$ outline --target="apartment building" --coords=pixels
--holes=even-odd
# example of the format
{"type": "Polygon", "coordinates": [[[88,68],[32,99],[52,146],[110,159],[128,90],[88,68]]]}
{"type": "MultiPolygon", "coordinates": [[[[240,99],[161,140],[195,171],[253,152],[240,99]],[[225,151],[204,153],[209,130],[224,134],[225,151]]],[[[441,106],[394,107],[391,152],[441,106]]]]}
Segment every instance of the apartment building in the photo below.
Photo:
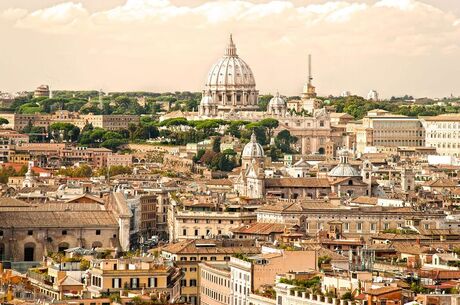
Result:
{"type": "Polygon", "coordinates": [[[316,270],[317,264],[317,255],[316,251],[290,251],[272,248],[262,247],[262,254],[250,255],[239,255],[239,257],[231,257],[229,262],[223,263],[200,263],[200,296],[201,304],[214,305],[224,304],[241,305],[250,305],[250,294],[257,291],[266,285],[272,285],[274,280],[277,275],[292,270],[305,271],[312,270],[316,270]]]}
{"type": "Polygon", "coordinates": [[[375,110],[369,111],[360,124],[353,123],[356,140],[356,150],[361,153],[365,152],[367,147],[397,147],[401,146],[408,147],[420,147],[425,146],[425,129],[418,118],[392,114],[384,110],[376,109],[375,110]]]}
{"type": "Polygon", "coordinates": [[[241,206],[225,207],[221,206],[215,202],[209,201],[203,201],[199,202],[193,202],[179,206],[171,206],[169,218],[171,223],[169,227],[170,231],[170,240],[173,241],[188,239],[205,238],[210,238],[223,235],[232,236],[232,229],[239,227],[242,225],[254,223],[256,219],[254,212],[255,207],[251,208],[246,208],[241,206]]]}
{"type": "Polygon", "coordinates": [[[31,284],[37,292],[38,296],[43,296],[57,300],[62,300],[69,296],[80,297],[83,295],[84,285],[82,282],[84,272],[80,270],[80,262],[63,262],[59,263],[53,263],[46,267],[35,268],[29,269],[27,275],[31,284]]]}
{"type": "Polygon", "coordinates": [[[421,120],[426,131],[426,146],[436,148],[437,153],[441,155],[460,157],[460,114],[444,114],[431,117],[422,117],[421,120]]]}
{"type": "Polygon", "coordinates": [[[200,279],[198,267],[200,262],[221,262],[230,261],[232,256],[243,253],[250,255],[260,253],[260,249],[254,246],[254,241],[250,240],[247,241],[226,239],[222,240],[209,239],[203,240],[198,239],[194,240],[186,240],[176,243],[169,244],[162,249],[161,253],[162,257],[173,261],[181,268],[184,273],[184,277],[181,281],[182,293],[184,300],[194,305],[199,304],[199,288],[198,284],[200,279]]]}
{"type": "Polygon", "coordinates": [[[279,200],[261,207],[256,211],[257,217],[257,222],[266,223],[276,223],[296,225],[309,236],[316,236],[318,232],[322,231],[331,232],[338,231],[334,234],[342,235],[348,238],[361,238],[368,239],[375,234],[387,230],[408,227],[414,227],[417,229],[439,229],[445,220],[446,216],[442,211],[419,211],[415,210],[410,207],[385,207],[381,206],[367,207],[356,207],[335,205],[333,201],[317,200],[279,200]]]}
{"type": "Polygon", "coordinates": [[[199,278],[200,296],[200,305],[226,305],[231,304],[231,295],[230,268],[227,262],[203,262],[199,264],[199,270],[200,274],[199,278]]]}
{"type": "Polygon", "coordinates": [[[180,285],[183,274],[180,268],[175,267],[171,262],[164,262],[160,259],[141,257],[143,258],[119,259],[95,259],[91,261],[92,266],[89,271],[89,281],[86,287],[93,297],[99,297],[107,292],[114,292],[122,290],[143,290],[148,292],[166,294],[170,304],[180,299],[181,293],[181,287],[180,285]]]}

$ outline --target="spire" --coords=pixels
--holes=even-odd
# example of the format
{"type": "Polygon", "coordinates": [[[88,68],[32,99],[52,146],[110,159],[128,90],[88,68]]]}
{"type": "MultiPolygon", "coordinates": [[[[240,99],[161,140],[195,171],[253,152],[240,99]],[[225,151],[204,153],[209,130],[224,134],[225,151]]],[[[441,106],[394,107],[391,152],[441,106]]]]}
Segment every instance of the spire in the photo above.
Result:
{"type": "Polygon", "coordinates": [[[309,54],[308,57],[308,84],[311,85],[312,83],[313,78],[312,76],[312,72],[311,65],[312,67],[311,60],[311,54],[309,54]]]}
{"type": "Polygon", "coordinates": [[[253,143],[256,143],[257,141],[256,136],[253,130],[251,137],[251,140],[249,140],[253,143]]]}
{"type": "Polygon", "coordinates": [[[229,41],[229,43],[226,49],[225,54],[227,56],[237,56],[236,49],[236,47],[234,43],[232,38],[232,34],[230,34],[229,41]]]}

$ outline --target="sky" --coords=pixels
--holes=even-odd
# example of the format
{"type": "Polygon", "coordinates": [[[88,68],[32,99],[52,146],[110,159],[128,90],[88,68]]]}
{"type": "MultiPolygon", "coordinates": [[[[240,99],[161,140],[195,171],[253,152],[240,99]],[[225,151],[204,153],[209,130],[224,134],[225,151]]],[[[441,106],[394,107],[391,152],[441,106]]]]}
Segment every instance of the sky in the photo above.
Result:
{"type": "Polygon", "coordinates": [[[373,88],[384,97],[408,94],[418,97],[441,97],[460,94],[460,0],[295,0],[291,1],[269,0],[219,0],[211,1],[189,0],[0,0],[0,91],[32,90],[40,84],[48,84],[52,89],[122,91],[142,90],[159,92],[174,91],[202,91],[207,74],[212,65],[222,56],[231,32],[240,56],[251,66],[259,91],[263,94],[279,92],[284,95],[299,95],[307,78],[307,58],[310,53],[313,59],[313,82],[320,95],[337,95],[346,90],[359,95],[365,95],[373,88]]]}

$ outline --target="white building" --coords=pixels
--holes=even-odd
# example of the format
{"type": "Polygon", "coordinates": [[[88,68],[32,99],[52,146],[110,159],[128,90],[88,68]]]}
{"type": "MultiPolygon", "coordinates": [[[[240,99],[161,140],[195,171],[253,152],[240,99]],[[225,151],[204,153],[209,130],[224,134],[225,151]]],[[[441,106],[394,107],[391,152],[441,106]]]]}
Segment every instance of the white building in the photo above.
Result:
{"type": "Polygon", "coordinates": [[[367,98],[368,100],[377,101],[379,100],[379,95],[377,91],[375,90],[370,90],[367,96],[367,98]]]}
{"type": "Polygon", "coordinates": [[[427,147],[435,147],[439,155],[460,157],[460,114],[444,114],[432,117],[422,117],[421,120],[426,132],[425,141],[427,147]]]}

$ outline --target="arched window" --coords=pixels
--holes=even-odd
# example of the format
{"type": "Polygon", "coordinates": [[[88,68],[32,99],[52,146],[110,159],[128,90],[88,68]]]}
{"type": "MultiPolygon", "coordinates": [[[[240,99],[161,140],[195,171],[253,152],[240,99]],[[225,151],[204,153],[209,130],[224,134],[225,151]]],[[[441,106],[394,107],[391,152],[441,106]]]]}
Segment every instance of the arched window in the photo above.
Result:
{"type": "Polygon", "coordinates": [[[58,248],[58,252],[63,252],[68,249],[69,249],[69,244],[65,242],[61,242],[63,243],[59,243],[58,248]]]}

